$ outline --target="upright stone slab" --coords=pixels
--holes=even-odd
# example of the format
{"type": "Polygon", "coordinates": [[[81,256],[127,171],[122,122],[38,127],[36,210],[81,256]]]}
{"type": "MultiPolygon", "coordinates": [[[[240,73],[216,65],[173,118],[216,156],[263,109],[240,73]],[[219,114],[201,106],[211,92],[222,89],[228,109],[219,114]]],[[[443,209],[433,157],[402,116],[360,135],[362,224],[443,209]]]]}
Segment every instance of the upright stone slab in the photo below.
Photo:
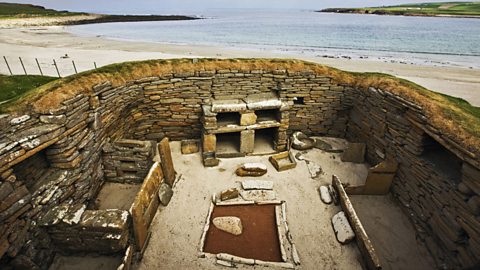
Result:
{"type": "Polygon", "coordinates": [[[241,131],[240,146],[240,152],[243,153],[252,153],[254,150],[254,145],[255,131],[253,130],[243,130],[245,131],[241,131]]]}
{"type": "Polygon", "coordinates": [[[170,147],[169,144],[169,140],[166,136],[165,138],[161,140],[158,146],[158,148],[161,160],[161,165],[165,178],[166,183],[170,185],[172,187],[175,180],[175,175],[176,173],[173,164],[170,147]]]}

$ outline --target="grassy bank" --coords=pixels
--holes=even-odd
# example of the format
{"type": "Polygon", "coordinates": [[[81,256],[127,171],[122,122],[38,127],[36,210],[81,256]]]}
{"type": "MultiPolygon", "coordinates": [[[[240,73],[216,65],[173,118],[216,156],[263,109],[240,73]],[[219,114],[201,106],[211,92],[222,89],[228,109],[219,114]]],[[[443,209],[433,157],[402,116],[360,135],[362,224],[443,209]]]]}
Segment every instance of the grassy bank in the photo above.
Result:
{"type": "Polygon", "coordinates": [[[129,62],[109,65],[98,69],[81,73],[53,81],[30,91],[17,100],[0,105],[0,112],[25,111],[34,110],[40,113],[47,112],[52,108],[60,106],[61,102],[82,93],[87,95],[91,94],[93,86],[101,82],[109,81],[115,86],[123,85],[130,81],[152,76],[168,75],[173,73],[200,70],[232,69],[239,70],[260,70],[271,71],[279,69],[284,69],[292,72],[310,70],[319,75],[331,77],[334,82],[364,90],[372,87],[393,93],[421,106],[430,122],[452,138],[465,145],[465,148],[480,152],[480,108],[474,107],[464,100],[433,92],[411,82],[388,75],[375,73],[358,73],[348,72],[325,66],[308,62],[296,60],[268,59],[199,59],[197,63],[192,63],[192,59],[172,59],[170,60],[152,60],[136,62],[129,62]]]}
{"type": "Polygon", "coordinates": [[[58,78],[52,77],[33,75],[14,75],[12,76],[0,75],[0,103],[10,100],[12,101],[21,97],[28,92],[33,89],[57,79],[58,78]]]}
{"type": "Polygon", "coordinates": [[[0,2],[0,19],[16,18],[37,17],[42,17],[40,16],[47,17],[64,16],[83,15],[87,13],[82,13],[63,11],[59,11],[51,9],[47,9],[41,6],[26,4],[6,3],[0,2]]]}
{"type": "Polygon", "coordinates": [[[330,8],[321,10],[318,12],[350,13],[365,14],[390,15],[417,16],[445,16],[468,17],[480,17],[480,2],[442,2],[440,3],[430,3],[408,4],[393,6],[372,7],[360,8],[330,8]]]}

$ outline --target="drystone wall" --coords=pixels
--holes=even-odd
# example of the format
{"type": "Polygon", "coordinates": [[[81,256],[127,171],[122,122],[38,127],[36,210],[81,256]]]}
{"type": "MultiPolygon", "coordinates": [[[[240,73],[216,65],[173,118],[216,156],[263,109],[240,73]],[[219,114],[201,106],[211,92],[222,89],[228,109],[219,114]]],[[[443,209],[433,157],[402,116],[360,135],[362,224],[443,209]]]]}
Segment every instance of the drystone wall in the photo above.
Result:
{"type": "Polygon", "coordinates": [[[375,164],[385,159],[395,159],[399,164],[397,175],[393,183],[392,192],[412,219],[419,239],[424,242],[436,261],[438,268],[459,269],[479,266],[480,258],[480,171],[479,159],[467,149],[462,148],[446,134],[442,134],[438,129],[431,125],[420,107],[400,97],[378,89],[354,91],[351,96],[352,106],[349,117],[347,138],[354,141],[367,143],[367,155],[370,162],[375,164]]]}
{"type": "Polygon", "coordinates": [[[108,81],[93,86],[89,94],[80,94],[63,102],[60,106],[50,108],[48,112],[37,113],[34,109],[0,116],[0,265],[9,265],[19,268],[33,269],[48,266],[52,260],[59,240],[51,235],[53,231],[38,225],[50,210],[61,204],[77,205],[86,204],[95,197],[106,178],[103,151],[108,143],[121,138],[144,140],[158,140],[166,136],[174,139],[201,138],[201,105],[209,103],[213,99],[227,99],[247,97],[251,93],[274,92],[282,101],[290,103],[290,130],[302,130],[309,134],[326,134],[334,136],[343,136],[346,129],[348,103],[345,98],[350,88],[334,84],[330,78],[317,75],[310,71],[292,73],[285,70],[268,71],[256,70],[216,70],[212,71],[193,71],[189,73],[179,73],[145,78],[114,87],[108,81]]]}

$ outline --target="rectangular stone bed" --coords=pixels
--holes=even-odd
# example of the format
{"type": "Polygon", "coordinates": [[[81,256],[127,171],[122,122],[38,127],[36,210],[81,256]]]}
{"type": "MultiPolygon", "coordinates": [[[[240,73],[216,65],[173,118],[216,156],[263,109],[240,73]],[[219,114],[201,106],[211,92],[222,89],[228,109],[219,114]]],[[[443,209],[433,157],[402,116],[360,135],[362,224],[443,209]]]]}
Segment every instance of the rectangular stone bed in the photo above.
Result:
{"type": "Polygon", "coordinates": [[[95,208],[100,210],[105,209],[114,209],[129,210],[137,194],[140,190],[141,186],[140,184],[124,184],[120,183],[106,182],[102,187],[95,200],[95,208]]]}
{"type": "Polygon", "coordinates": [[[206,237],[204,248],[204,252],[215,254],[222,253],[226,253],[245,258],[274,262],[281,262],[282,259],[275,214],[275,205],[236,205],[232,206],[215,206],[210,219],[210,225],[206,237]],[[242,234],[237,236],[220,230],[216,228],[212,221],[215,217],[234,216],[240,218],[242,222],[243,230],[242,234]]]}

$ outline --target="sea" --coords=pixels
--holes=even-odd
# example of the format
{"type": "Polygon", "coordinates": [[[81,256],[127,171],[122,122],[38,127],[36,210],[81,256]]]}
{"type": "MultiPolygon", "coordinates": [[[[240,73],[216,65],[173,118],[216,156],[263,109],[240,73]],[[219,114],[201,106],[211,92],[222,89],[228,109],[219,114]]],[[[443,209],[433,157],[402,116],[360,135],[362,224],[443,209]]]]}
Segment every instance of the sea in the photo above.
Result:
{"type": "Polygon", "coordinates": [[[397,63],[434,66],[453,66],[474,69],[480,68],[480,19],[466,18],[424,17],[321,13],[312,10],[240,9],[211,9],[198,14],[181,14],[197,16],[203,19],[186,21],[137,22],[82,25],[68,27],[69,31],[82,36],[100,36],[110,39],[184,45],[199,45],[239,49],[266,51],[284,54],[287,56],[296,55],[319,58],[363,59],[397,63]]]}

